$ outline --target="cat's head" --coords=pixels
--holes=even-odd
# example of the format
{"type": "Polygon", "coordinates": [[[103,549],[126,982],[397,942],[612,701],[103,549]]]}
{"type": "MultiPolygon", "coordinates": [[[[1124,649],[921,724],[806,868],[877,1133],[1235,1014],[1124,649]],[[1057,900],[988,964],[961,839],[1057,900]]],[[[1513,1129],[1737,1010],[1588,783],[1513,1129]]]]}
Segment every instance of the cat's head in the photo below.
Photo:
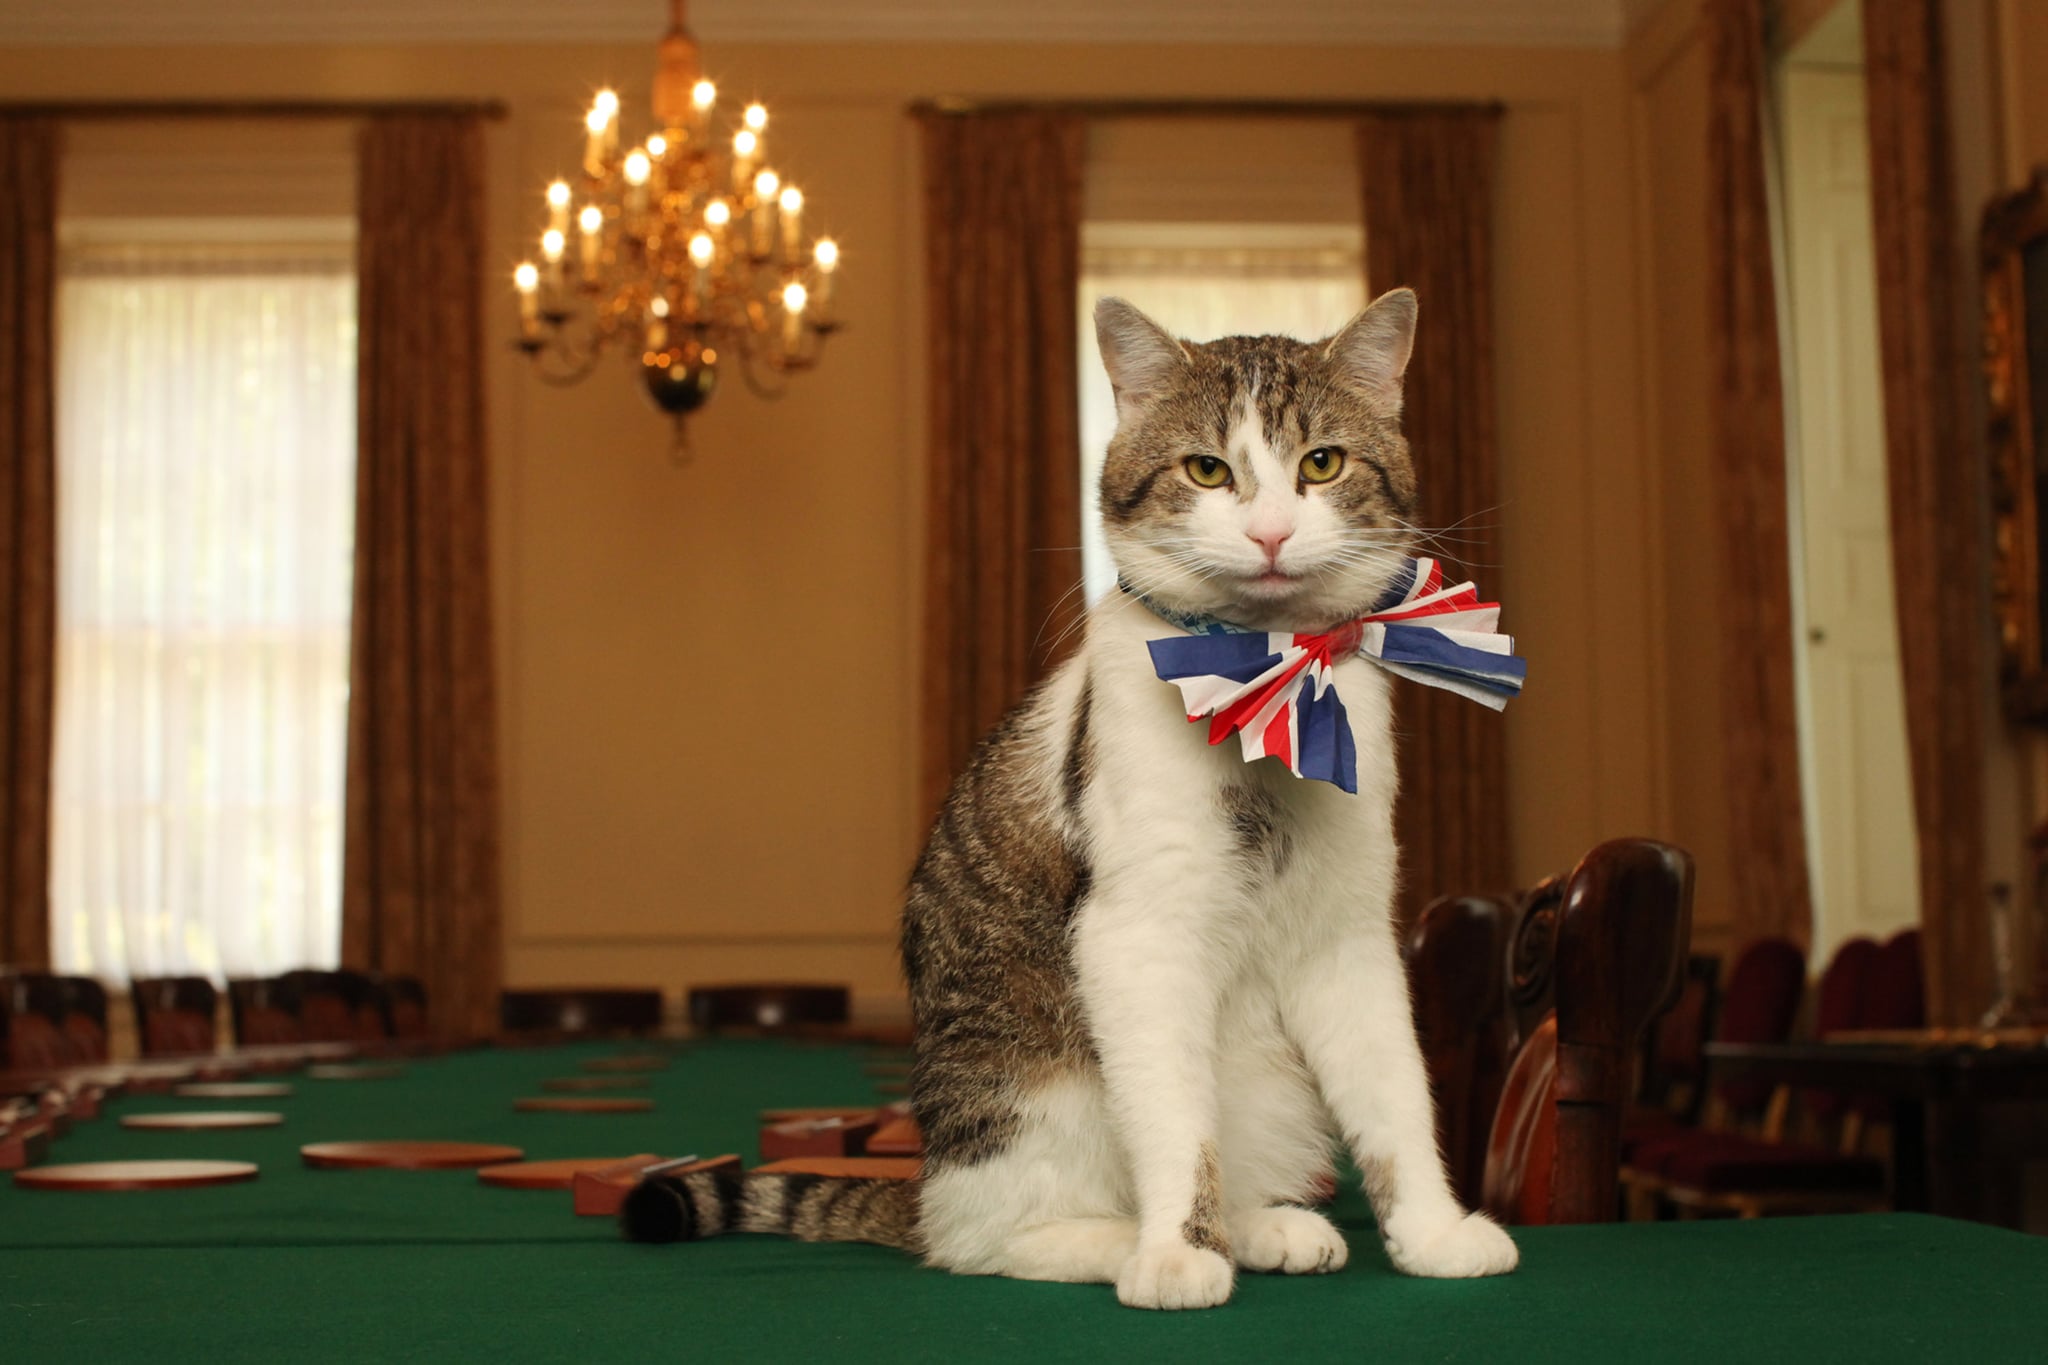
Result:
{"type": "Polygon", "coordinates": [[[1416,494],[1413,466],[1399,426],[1403,376],[1412,347],[1417,304],[1412,290],[1397,289],[1380,297],[1334,336],[1316,344],[1278,337],[1229,337],[1200,345],[1175,339],[1129,302],[1104,297],[1094,311],[1100,349],[1115,392],[1118,425],[1108,449],[1099,490],[1105,537],[1124,583],[1161,605],[1266,629],[1321,629],[1373,605],[1407,555],[1416,494]]]}

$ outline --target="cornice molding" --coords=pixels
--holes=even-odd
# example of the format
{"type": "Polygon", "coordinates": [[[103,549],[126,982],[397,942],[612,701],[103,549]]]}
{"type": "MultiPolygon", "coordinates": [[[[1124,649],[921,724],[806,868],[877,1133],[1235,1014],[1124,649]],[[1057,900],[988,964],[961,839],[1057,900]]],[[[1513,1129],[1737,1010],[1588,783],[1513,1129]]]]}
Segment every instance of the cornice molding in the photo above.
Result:
{"type": "MultiPolygon", "coordinates": [[[[1235,0],[837,0],[695,0],[691,25],[706,43],[1063,43],[1619,47],[1629,7],[1640,8],[1644,0],[1286,0],[1261,6],[1235,0]]],[[[291,5],[258,0],[13,0],[0,11],[0,46],[141,45],[332,45],[653,42],[666,21],[660,0],[492,0],[350,0],[336,5],[291,5]]]]}

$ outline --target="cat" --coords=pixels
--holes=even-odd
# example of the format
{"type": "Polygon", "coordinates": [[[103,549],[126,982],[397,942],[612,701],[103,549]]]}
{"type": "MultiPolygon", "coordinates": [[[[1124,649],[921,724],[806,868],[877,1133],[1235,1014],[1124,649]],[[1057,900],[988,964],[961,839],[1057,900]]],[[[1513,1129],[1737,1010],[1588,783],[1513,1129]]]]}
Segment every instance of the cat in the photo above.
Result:
{"type": "Polygon", "coordinates": [[[1500,1226],[1459,1206],[1445,1174],[1393,925],[1395,768],[1388,673],[1355,656],[1335,667],[1357,754],[1356,795],[1210,743],[1151,665],[1146,641],[1175,634],[1175,615],[1211,616],[1259,631],[1320,631],[1367,611],[1407,565],[1417,481],[1398,420],[1417,303],[1407,289],[1388,292],[1321,344],[1270,336],[1183,343],[1119,298],[1099,301],[1094,320],[1118,415],[1100,483],[1104,532],[1124,586],[1090,611],[1078,650],[986,737],[953,787],[909,883],[901,941],[917,1036],[910,1095],[927,1149],[918,1182],[687,1176],[651,1220],[669,1238],[746,1229],[903,1246],[950,1272],[1112,1284],[1124,1305],[1163,1309],[1212,1307],[1229,1299],[1237,1269],[1322,1274],[1345,1266],[1347,1242],[1309,1203],[1332,1170],[1333,1133],[1340,1133],[1361,1171],[1392,1264],[1413,1276],[1471,1277],[1512,1271],[1518,1250],[1500,1226]]]}

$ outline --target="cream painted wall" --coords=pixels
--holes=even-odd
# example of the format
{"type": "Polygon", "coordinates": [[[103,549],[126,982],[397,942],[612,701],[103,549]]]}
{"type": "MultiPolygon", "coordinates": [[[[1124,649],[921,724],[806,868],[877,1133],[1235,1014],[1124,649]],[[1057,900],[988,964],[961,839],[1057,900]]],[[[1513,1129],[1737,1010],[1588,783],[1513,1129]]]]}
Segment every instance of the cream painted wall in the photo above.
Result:
{"type": "Polygon", "coordinates": [[[1727,952],[1731,944],[1729,813],[1723,768],[1722,649],[1713,587],[1721,575],[1712,467],[1711,365],[1705,279],[1707,191],[1707,56],[1696,27],[1697,0],[1672,0],[1633,33],[1626,55],[1636,164],[1635,213],[1641,247],[1635,303],[1641,348],[1653,513],[1663,555],[1652,613],[1661,626],[1662,710],[1669,802],[1668,827],[1699,861],[1693,937],[1699,951],[1727,952]]]}
{"type": "MultiPolygon", "coordinates": [[[[1702,853],[1702,924],[1710,924],[1724,838],[1700,732],[1714,674],[1700,583],[1703,412],[1677,331],[1704,321],[1683,287],[1699,227],[1682,144],[1699,130],[1688,66],[1649,84],[1614,51],[1537,49],[735,46],[706,54],[721,86],[770,101],[774,153],[847,248],[841,300],[850,328],[784,402],[767,405],[733,385],[696,423],[694,468],[667,465],[664,428],[614,370],[567,391],[534,384],[508,346],[489,358],[505,801],[506,968],[511,983],[691,982],[775,976],[845,979],[876,1000],[898,992],[893,946],[898,890],[923,834],[913,786],[923,416],[916,147],[903,107],[929,95],[1498,99],[1508,104],[1500,172],[1499,363],[1504,505],[1493,520],[1510,622],[1532,660],[1532,688],[1508,715],[1514,869],[1525,880],[1562,868],[1596,839],[1635,831],[1680,839],[1702,853]],[[1657,192],[1637,193],[1636,164],[1657,192]]],[[[616,82],[630,111],[644,102],[648,47],[427,47],[0,50],[0,85],[14,98],[502,98],[513,112],[492,134],[493,278],[507,273],[534,229],[538,188],[576,154],[578,105],[599,82],[616,82]]],[[[511,335],[509,294],[493,295],[493,333],[511,335]]]]}

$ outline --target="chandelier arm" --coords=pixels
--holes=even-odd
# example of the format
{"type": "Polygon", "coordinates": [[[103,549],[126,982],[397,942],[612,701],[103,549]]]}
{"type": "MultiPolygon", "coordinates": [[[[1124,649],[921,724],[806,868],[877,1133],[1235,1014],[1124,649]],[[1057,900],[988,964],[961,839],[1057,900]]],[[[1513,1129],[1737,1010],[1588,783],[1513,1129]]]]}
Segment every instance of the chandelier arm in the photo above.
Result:
{"type": "Polygon", "coordinates": [[[775,401],[785,396],[788,390],[787,382],[764,381],[758,373],[759,361],[752,347],[747,347],[743,349],[740,368],[742,380],[750,392],[764,400],[775,401]]]}

